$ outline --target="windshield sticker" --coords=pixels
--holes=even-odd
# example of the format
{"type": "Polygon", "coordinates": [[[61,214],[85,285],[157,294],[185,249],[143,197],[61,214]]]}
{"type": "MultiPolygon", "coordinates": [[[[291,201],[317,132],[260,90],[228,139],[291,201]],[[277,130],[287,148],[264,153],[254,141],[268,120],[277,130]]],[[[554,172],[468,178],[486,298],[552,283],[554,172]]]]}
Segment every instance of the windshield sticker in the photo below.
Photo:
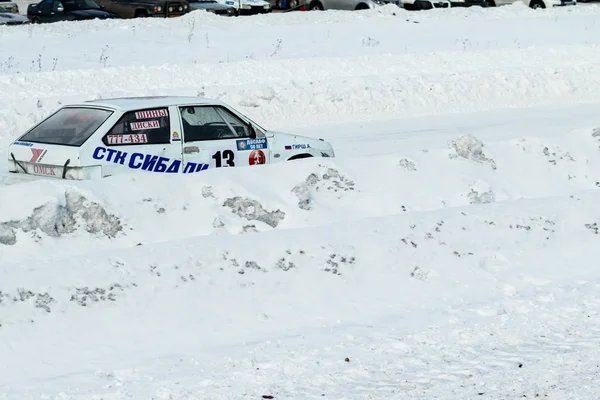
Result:
{"type": "Polygon", "coordinates": [[[33,145],[33,143],[26,142],[20,141],[16,141],[12,144],[21,146],[32,147],[33,145]]]}
{"type": "MultiPolygon", "coordinates": [[[[142,153],[121,151],[104,147],[96,147],[92,156],[94,159],[121,165],[126,166],[131,169],[162,173],[176,173],[180,172],[181,166],[181,160],[177,159],[142,153]]],[[[203,171],[209,168],[208,164],[187,163],[185,168],[184,173],[190,173],[203,171]]]]}
{"type": "Polygon", "coordinates": [[[119,134],[121,135],[107,135],[107,140],[108,144],[139,144],[148,143],[147,134],[133,134],[125,135],[119,134]]]}
{"type": "Polygon", "coordinates": [[[135,113],[135,117],[138,119],[146,119],[151,118],[164,117],[168,116],[168,113],[166,109],[160,109],[156,110],[153,110],[139,111],[135,113]]]}
{"type": "Polygon", "coordinates": [[[130,126],[131,130],[135,131],[149,129],[156,129],[160,128],[160,122],[157,120],[149,120],[151,121],[130,122],[130,126]]]}
{"type": "Polygon", "coordinates": [[[259,138],[257,139],[244,139],[236,141],[237,145],[237,150],[240,151],[250,150],[263,149],[267,148],[267,138],[259,138]]]}
{"type": "Polygon", "coordinates": [[[172,134],[172,139],[173,141],[177,141],[181,140],[180,135],[177,131],[174,131],[172,134]]]}
{"type": "Polygon", "coordinates": [[[250,153],[249,158],[249,165],[258,165],[265,164],[266,162],[266,157],[263,151],[261,150],[254,150],[250,153]]]}

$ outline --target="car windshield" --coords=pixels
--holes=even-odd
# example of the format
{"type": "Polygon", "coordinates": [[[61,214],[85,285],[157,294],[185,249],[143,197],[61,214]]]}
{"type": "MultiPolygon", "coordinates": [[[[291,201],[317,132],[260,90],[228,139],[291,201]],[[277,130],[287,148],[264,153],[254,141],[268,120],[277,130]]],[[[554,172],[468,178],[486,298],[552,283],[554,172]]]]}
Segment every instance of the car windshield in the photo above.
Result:
{"type": "Polygon", "coordinates": [[[64,0],[62,1],[65,11],[71,11],[91,9],[101,9],[99,5],[93,0],[64,0]]]}
{"type": "Polygon", "coordinates": [[[81,146],[108,118],[113,112],[101,109],[68,107],[60,110],[42,122],[27,133],[19,140],[38,143],[66,145],[71,146],[81,146]]]}

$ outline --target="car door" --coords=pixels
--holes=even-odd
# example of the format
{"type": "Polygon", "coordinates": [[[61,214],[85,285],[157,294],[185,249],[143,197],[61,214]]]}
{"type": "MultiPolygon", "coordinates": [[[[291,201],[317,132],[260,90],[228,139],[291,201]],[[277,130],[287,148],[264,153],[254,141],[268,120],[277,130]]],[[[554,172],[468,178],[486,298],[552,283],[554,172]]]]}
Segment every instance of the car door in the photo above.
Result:
{"type": "Polygon", "coordinates": [[[211,168],[236,167],[240,166],[259,165],[270,163],[270,153],[267,140],[263,133],[255,131],[251,126],[233,112],[225,107],[218,105],[193,105],[179,107],[179,111],[182,131],[182,147],[183,173],[190,173],[198,172],[211,168]]]}
{"type": "Polygon", "coordinates": [[[158,173],[181,173],[181,149],[178,131],[179,127],[176,107],[158,107],[154,108],[137,109],[125,113],[93,144],[94,148],[90,149],[93,161],[102,166],[102,175],[107,176],[116,174],[140,171],[158,173]]]}
{"type": "Polygon", "coordinates": [[[61,21],[65,19],[65,15],[64,6],[60,0],[53,0],[52,5],[51,11],[50,12],[46,17],[46,21],[49,22],[54,22],[61,21]]]}
{"type": "Polygon", "coordinates": [[[50,22],[50,17],[52,16],[53,6],[54,0],[43,0],[43,1],[39,3],[38,10],[40,10],[36,14],[36,16],[40,18],[42,22],[50,22]]]}

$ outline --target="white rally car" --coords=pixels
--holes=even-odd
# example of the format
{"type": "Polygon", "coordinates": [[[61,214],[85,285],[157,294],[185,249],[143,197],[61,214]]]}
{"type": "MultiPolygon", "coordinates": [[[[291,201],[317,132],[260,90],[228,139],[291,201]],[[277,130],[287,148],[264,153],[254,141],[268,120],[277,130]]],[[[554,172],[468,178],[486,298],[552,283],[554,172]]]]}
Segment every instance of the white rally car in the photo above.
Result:
{"type": "Polygon", "coordinates": [[[331,145],[323,140],[266,130],[245,116],[220,101],[195,97],[139,97],[95,100],[64,106],[32,128],[10,145],[8,167],[10,172],[75,180],[92,179],[136,171],[171,174],[199,172],[214,168],[258,165],[310,157],[334,157],[334,151],[331,145]]]}

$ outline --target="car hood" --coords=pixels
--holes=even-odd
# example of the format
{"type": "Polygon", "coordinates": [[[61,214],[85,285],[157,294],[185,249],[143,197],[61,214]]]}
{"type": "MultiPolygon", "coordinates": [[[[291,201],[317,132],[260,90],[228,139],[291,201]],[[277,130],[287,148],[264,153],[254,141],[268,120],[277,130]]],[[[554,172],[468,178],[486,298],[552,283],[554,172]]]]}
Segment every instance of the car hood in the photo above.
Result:
{"type": "Polygon", "coordinates": [[[192,2],[190,3],[189,4],[191,9],[194,10],[226,10],[230,8],[229,6],[220,3],[204,2],[192,2]]]}
{"type": "Polygon", "coordinates": [[[115,14],[102,10],[92,9],[87,10],[77,10],[69,11],[68,14],[79,18],[91,19],[96,18],[115,18],[116,16],[115,14]]]}
{"type": "Polygon", "coordinates": [[[19,14],[9,13],[0,13],[0,24],[13,23],[20,23],[18,22],[24,23],[28,22],[28,19],[24,16],[19,14]]]}

